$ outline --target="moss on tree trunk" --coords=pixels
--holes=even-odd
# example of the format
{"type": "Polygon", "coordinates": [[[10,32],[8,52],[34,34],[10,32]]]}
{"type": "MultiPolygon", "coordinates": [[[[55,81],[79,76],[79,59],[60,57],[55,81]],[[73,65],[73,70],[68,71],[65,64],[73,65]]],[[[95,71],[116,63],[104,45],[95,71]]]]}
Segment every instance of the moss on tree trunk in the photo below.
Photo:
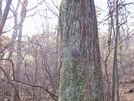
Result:
{"type": "Polygon", "coordinates": [[[60,6],[59,25],[60,29],[61,47],[61,66],[60,75],[59,92],[59,96],[58,101],[103,101],[103,92],[102,88],[101,71],[101,67],[99,49],[98,35],[97,28],[97,23],[95,13],[95,9],[94,5],[93,0],[62,0],[61,7],[60,6]],[[80,54],[77,58],[72,56],[72,50],[76,50],[80,52],[80,54]]]}

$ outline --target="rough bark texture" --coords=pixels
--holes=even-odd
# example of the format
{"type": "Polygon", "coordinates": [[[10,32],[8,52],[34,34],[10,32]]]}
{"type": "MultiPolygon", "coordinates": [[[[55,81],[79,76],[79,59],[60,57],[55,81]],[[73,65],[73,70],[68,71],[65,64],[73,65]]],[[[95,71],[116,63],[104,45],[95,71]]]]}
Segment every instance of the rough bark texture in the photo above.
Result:
{"type": "Polygon", "coordinates": [[[86,88],[85,78],[83,75],[83,71],[80,60],[81,59],[75,58],[71,55],[73,49],[79,49],[79,38],[80,34],[78,16],[78,9],[79,3],[73,1],[73,2],[68,3],[68,5],[61,5],[61,9],[60,14],[61,12],[60,19],[60,25],[61,37],[62,55],[61,73],[60,80],[60,86],[59,97],[59,101],[86,101],[86,92],[85,88],[86,88]]]}
{"type": "Polygon", "coordinates": [[[103,101],[103,90],[101,76],[102,76],[101,71],[101,67],[99,50],[99,46],[98,37],[96,16],[95,13],[94,0],[62,0],[60,9],[59,22],[61,36],[61,64],[59,94],[59,100],[57,101],[103,101]],[[76,50],[80,52],[80,56],[76,57],[72,56],[72,50],[76,50]]]}

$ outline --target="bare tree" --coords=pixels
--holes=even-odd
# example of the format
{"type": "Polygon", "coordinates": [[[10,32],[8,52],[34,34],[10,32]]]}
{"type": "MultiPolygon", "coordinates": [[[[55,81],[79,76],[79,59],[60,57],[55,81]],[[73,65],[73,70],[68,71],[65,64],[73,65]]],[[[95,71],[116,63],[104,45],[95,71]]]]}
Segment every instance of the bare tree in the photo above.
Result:
{"type": "MultiPolygon", "coordinates": [[[[28,0],[23,0],[22,5],[20,17],[20,21],[18,25],[18,29],[17,33],[18,37],[17,42],[17,61],[15,71],[15,78],[14,79],[19,81],[20,77],[20,70],[22,62],[22,51],[21,53],[22,46],[22,42],[21,44],[22,38],[22,30],[24,21],[26,17],[27,10],[28,0]]],[[[18,92],[17,92],[15,90],[14,97],[13,101],[19,101],[20,99],[18,95],[20,94],[15,94],[20,92],[19,91],[19,85],[15,85],[18,86],[16,88],[18,92]]]]}
{"type": "MultiPolygon", "coordinates": [[[[6,5],[5,10],[0,21],[0,36],[2,34],[3,28],[7,19],[8,14],[12,0],[8,0],[6,5]]],[[[0,0],[1,3],[0,4],[3,2],[1,1],[0,0]]]]}

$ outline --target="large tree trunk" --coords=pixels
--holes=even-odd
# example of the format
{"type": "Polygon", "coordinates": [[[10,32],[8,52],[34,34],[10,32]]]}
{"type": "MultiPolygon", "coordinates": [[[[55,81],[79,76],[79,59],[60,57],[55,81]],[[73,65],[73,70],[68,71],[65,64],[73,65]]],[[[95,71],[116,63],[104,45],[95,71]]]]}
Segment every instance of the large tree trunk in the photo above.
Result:
{"type": "Polygon", "coordinates": [[[60,73],[59,94],[59,101],[103,101],[103,90],[101,76],[102,78],[101,69],[100,56],[99,49],[99,45],[97,27],[96,13],[95,11],[94,0],[62,0],[60,9],[59,22],[60,31],[61,37],[60,35],[61,41],[61,69],[60,73]]]}

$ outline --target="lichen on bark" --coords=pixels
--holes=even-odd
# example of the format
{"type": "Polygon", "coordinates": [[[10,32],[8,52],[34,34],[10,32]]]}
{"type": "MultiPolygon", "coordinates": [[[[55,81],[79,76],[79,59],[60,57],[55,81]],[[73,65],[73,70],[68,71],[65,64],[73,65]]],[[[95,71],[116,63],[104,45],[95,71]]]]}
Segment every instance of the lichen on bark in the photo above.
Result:
{"type": "Polygon", "coordinates": [[[60,26],[61,40],[62,44],[61,42],[62,53],[61,51],[62,57],[61,61],[62,61],[60,75],[59,100],[57,101],[86,101],[86,87],[85,78],[83,75],[83,71],[79,57],[75,58],[71,55],[72,50],[77,49],[79,49],[79,39],[78,41],[80,34],[79,26],[78,15],[78,9],[79,3],[75,3],[71,1],[69,1],[67,7],[65,3],[62,3],[61,7],[59,22],[60,26]]]}
{"type": "Polygon", "coordinates": [[[102,92],[101,71],[101,66],[100,62],[98,37],[97,32],[97,27],[94,4],[93,5],[93,0],[62,0],[65,2],[62,2],[60,7],[59,22],[60,31],[61,45],[61,68],[60,73],[59,92],[58,101],[103,101],[102,92]],[[74,58],[71,54],[73,49],[77,49],[80,53],[80,56],[74,58]],[[90,4],[88,6],[87,2],[88,3],[90,4]]]}

